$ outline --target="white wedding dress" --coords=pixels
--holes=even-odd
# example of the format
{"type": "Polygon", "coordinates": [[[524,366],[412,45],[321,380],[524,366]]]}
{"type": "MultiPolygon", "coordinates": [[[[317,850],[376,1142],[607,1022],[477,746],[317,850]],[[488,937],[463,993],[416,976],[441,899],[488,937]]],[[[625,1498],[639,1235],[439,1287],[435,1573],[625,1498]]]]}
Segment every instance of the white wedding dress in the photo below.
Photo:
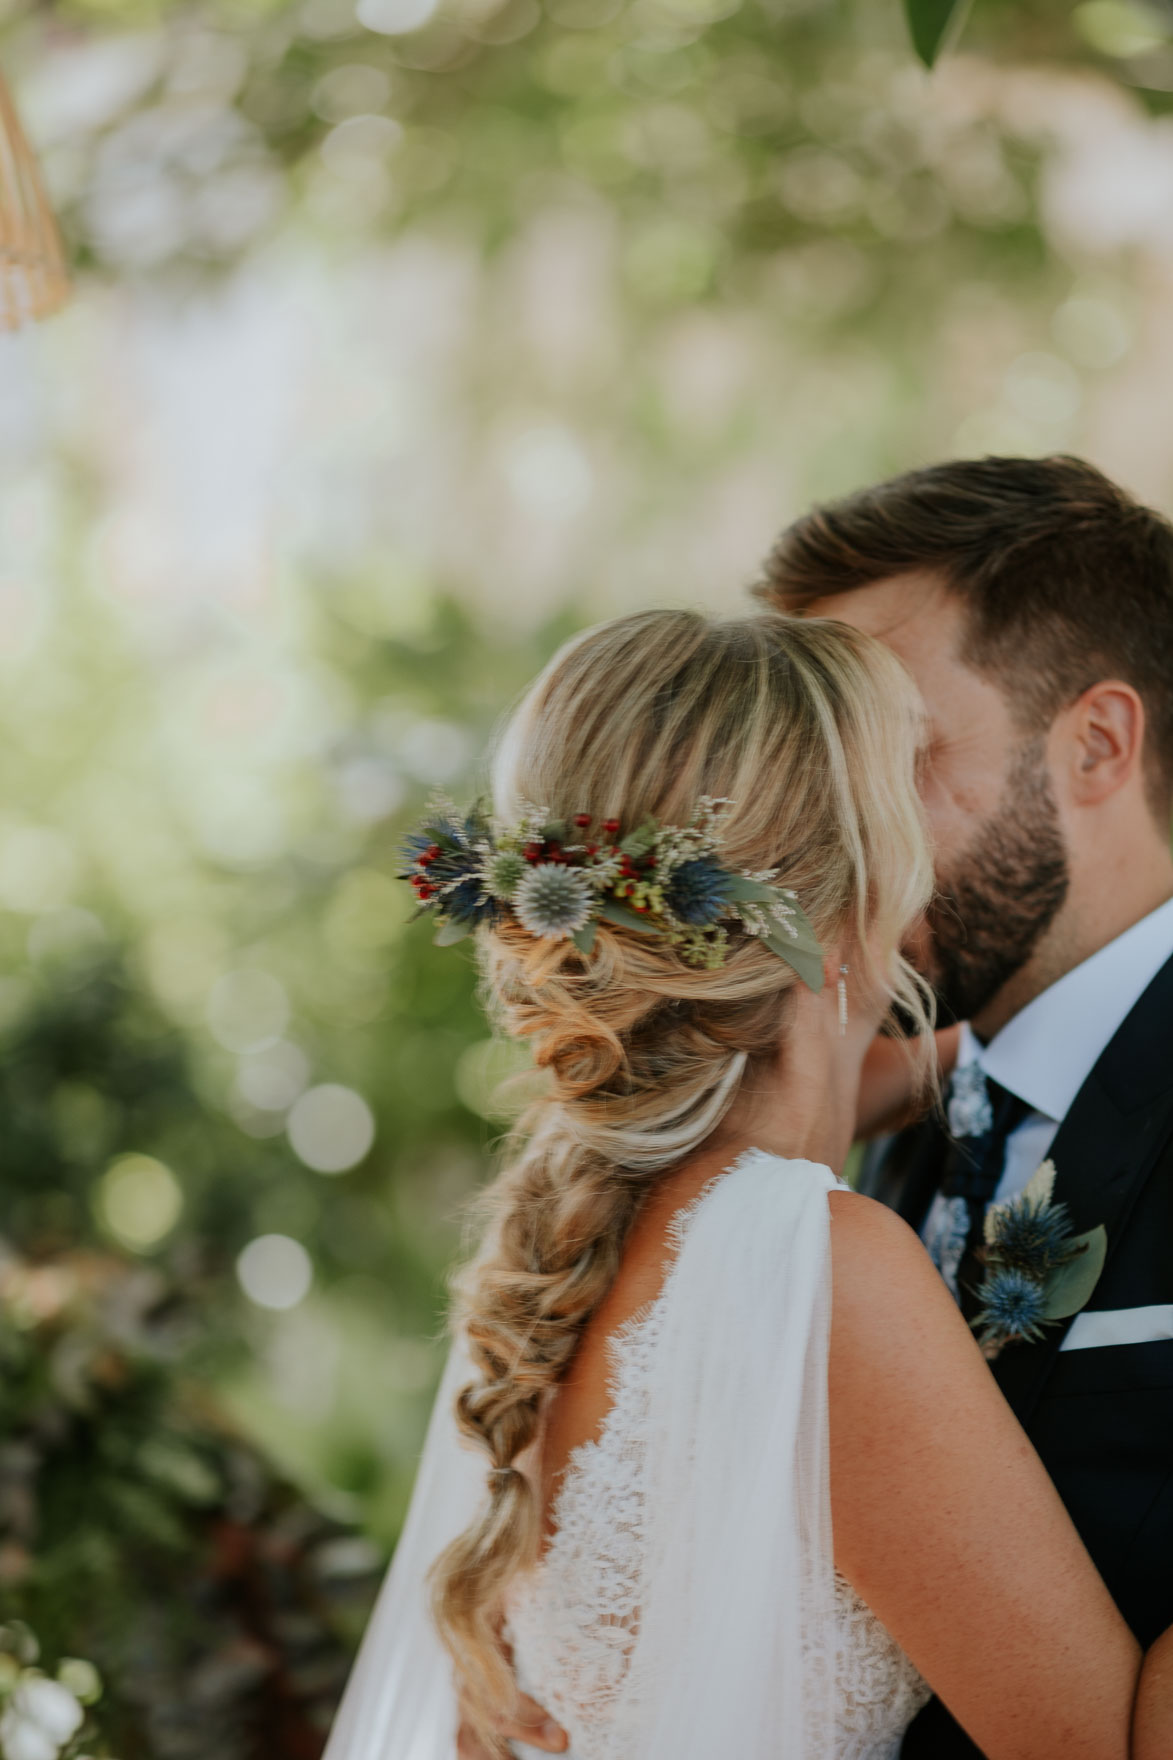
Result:
{"type": "MultiPolygon", "coordinates": [[[[554,1504],[555,1531],[538,1563],[512,1583],[506,1612],[519,1683],[567,1729],[574,1760],[890,1760],[930,1691],[886,1629],[833,1568],[827,1464],[827,1353],[830,1273],[828,1193],[839,1184],[825,1167],[752,1151],[712,1182],[674,1221],[676,1254],[659,1295],[617,1333],[612,1344],[612,1402],[599,1437],[573,1451],[554,1504]]],[[[325,1760],[453,1760],[456,1714],[447,1662],[425,1613],[424,1573],[443,1543],[466,1524],[484,1491],[484,1457],[460,1446],[450,1412],[452,1396],[469,1372],[455,1351],[438,1399],[410,1517],[330,1738],[325,1760]]]]}

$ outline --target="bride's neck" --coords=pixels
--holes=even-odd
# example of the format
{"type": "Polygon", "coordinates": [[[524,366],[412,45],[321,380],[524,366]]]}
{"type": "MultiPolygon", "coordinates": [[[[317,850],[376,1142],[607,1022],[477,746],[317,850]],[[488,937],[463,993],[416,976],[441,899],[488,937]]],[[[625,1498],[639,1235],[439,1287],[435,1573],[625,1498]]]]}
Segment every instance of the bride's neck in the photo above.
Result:
{"type": "Polygon", "coordinates": [[[875,1023],[866,1019],[849,1020],[846,1033],[840,1034],[835,993],[816,996],[803,988],[798,994],[775,1060],[749,1076],[721,1134],[723,1153],[753,1146],[785,1157],[820,1162],[841,1173],[853,1141],[862,1061],[875,1033],[875,1023]]]}

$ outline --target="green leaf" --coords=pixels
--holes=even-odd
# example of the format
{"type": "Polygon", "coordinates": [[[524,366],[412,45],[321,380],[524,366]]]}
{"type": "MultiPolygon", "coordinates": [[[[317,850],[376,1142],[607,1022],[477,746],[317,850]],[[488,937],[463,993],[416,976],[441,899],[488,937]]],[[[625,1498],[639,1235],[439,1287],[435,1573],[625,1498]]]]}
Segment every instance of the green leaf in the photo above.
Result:
{"type": "MultiPolygon", "coordinates": [[[[756,902],[773,903],[777,901],[779,894],[778,888],[737,873],[727,873],[724,890],[725,896],[731,900],[741,902],[756,902]]],[[[785,900],[789,907],[793,901],[785,900]]]]}
{"type": "Polygon", "coordinates": [[[600,918],[620,927],[631,929],[644,934],[655,934],[660,932],[660,926],[616,900],[604,899],[600,906],[600,918]]]}
{"type": "Polygon", "coordinates": [[[824,986],[823,952],[816,942],[813,948],[800,936],[796,941],[780,929],[763,939],[770,950],[790,965],[804,983],[816,994],[820,994],[824,986]]]}
{"type": "Polygon", "coordinates": [[[472,932],[472,926],[466,921],[449,919],[440,923],[434,938],[435,945],[443,947],[455,945],[467,938],[472,932]]]}
{"type": "Polygon", "coordinates": [[[593,951],[597,933],[598,922],[597,918],[592,918],[580,929],[573,932],[571,938],[578,951],[585,957],[589,957],[593,951]]]}
{"type": "Polygon", "coordinates": [[[972,0],[904,0],[906,16],[915,51],[926,67],[932,68],[947,44],[957,38],[972,0]]]}
{"type": "Polygon", "coordinates": [[[1087,1233],[1073,1239],[1071,1246],[1086,1248],[1051,1276],[1047,1283],[1044,1318],[1048,1320],[1064,1319],[1078,1313],[1090,1298],[1102,1272],[1107,1248],[1107,1233],[1101,1224],[1087,1233]]]}
{"type": "Polygon", "coordinates": [[[654,846],[658,832],[658,823],[653,820],[648,820],[624,837],[618,845],[621,853],[634,859],[638,859],[648,854],[654,846]]]}
{"type": "Polygon", "coordinates": [[[547,842],[563,844],[568,840],[568,827],[566,821],[552,820],[541,826],[541,837],[547,842]]]}

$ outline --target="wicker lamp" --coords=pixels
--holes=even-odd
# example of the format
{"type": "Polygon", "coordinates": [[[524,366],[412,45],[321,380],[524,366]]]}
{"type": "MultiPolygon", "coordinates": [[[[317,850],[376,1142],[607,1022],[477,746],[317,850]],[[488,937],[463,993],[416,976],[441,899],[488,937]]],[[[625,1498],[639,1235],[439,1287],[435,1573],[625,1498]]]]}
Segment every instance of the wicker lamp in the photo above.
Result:
{"type": "Polygon", "coordinates": [[[59,231],[33,154],[25,136],[8,90],[0,75],[0,329],[14,329],[28,321],[44,317],[59,308],[68,296],[69,286],[59,231]]]}

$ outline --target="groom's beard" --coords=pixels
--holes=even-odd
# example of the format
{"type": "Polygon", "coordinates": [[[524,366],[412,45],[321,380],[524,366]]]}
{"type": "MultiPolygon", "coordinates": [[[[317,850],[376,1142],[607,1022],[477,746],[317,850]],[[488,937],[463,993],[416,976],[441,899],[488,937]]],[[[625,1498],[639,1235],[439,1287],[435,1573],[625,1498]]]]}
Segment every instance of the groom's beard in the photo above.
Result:
{"type": "Polygon", "coordinates": [[[927,918],[930,936],[929,973],[945,1013],[965,1021],[980,1013],[1028,960],[1065,900],[1071,876],[1055,799],[1044,761],[1042,740],[1034,740],[1014,760],[997,810],[983,825],[951,874],[942,875],[927,918]]]}

